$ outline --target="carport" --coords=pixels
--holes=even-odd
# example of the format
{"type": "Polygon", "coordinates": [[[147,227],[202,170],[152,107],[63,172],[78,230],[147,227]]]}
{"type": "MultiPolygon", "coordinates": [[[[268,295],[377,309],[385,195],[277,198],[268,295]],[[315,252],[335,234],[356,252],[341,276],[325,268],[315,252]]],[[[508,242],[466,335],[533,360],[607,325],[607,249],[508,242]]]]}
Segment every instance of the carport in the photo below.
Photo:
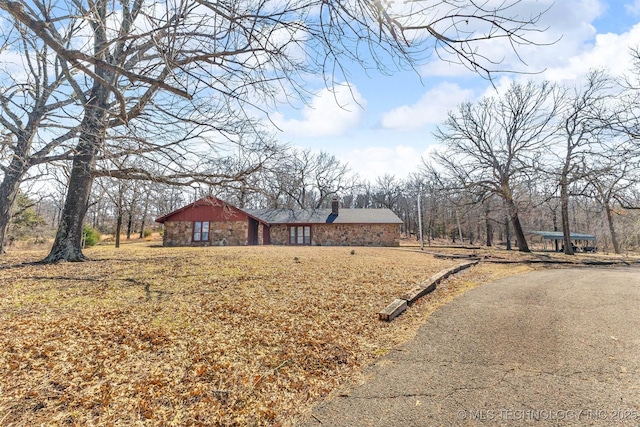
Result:
{"type": "MultiPolygon", "coordinates": [[[[542,241],[544,250],[549,250],[555,251],[562,250],[564,237],[562,232],[558,231],[530,231],[526,233],[530,238],[530,240],[534,242],[538,239],[542,241]],[[547,243],[552,241],[554,242],[551,248],[547,249],[547,243]]],[[[574,251],[591,252],[595,252],[597,248],[596,245],[596,235],[577,233],[570,233],[571,242],[574,246],[574,251]]]]}

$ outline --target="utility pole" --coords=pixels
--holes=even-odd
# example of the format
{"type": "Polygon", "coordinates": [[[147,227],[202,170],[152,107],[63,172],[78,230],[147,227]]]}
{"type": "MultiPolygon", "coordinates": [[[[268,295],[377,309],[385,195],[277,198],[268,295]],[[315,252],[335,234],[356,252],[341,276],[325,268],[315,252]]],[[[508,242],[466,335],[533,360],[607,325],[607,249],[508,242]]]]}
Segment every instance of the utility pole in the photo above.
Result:
{"type": "Polygon", "coordinates": [[[423,234],[422,223],[421,202],[421,186],[419,186],[418,191],[418,198],[417,202],[418,210],[418,222],[419,228],[420,244],[420,248],[422,251],[424,247],[423,234]]]}

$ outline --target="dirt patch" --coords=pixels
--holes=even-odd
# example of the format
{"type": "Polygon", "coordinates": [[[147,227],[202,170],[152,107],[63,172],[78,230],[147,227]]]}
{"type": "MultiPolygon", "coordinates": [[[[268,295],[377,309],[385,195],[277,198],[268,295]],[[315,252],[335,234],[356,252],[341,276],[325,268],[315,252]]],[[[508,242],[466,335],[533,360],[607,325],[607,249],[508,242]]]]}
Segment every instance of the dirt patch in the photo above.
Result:
{"type": "Polygon", "coordinates": [[[357,380],[361,368],[412,336],[432,311],[464,291],[495,278],[532,269],[526,266],[480,265],[442,283],[436,291],[416,303],[411,310],[390,324],[377,320],[377,311],[392,299],[438,271],[459,264],[459,260],[436,259],[423,253],[381,248],[244,247],[240,248],[160,248],[136,243],[118,249],[98,247],[85,251],[93,262],[50,265],[20,265],[46,256],[42,251],[14,252],[0,258],[0,387],[0,424],[37,425],[289,425],[309,412],[310,406],[347,382],[357,380]]]}

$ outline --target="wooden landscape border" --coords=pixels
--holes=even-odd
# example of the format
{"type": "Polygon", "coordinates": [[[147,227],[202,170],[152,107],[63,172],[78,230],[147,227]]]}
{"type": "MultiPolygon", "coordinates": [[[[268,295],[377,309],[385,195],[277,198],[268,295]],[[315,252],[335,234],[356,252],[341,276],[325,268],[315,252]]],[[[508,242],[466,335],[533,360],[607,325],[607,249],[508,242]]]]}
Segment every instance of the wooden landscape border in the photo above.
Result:
{"type": "Polygon", "coordinates": [[[384,309],[378,313],[380,320],[391,321],[403,312],[420,298],[425,295],[435,290],[438,283],[456,273],[477,264],[479,260],[474,260],[469,262],[460,264],[451,268],[443,270],[430,277],[395,300],[384,309]]]}

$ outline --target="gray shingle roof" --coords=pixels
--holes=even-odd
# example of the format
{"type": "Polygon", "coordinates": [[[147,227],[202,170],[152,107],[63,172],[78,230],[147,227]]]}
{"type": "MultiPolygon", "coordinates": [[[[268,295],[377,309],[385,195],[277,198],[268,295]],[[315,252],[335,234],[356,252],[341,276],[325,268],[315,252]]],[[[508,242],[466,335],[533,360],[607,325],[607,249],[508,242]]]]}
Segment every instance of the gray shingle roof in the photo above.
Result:
{"type": "Polygon", "coordinates": [[[338,216],[332,215],[331,209],[244,209],[245,212],[264,221],[269,224],[319,224],[324,223],[347,224],[401,224],[402,222],[390,209],[340,209],[338,216]]]}

